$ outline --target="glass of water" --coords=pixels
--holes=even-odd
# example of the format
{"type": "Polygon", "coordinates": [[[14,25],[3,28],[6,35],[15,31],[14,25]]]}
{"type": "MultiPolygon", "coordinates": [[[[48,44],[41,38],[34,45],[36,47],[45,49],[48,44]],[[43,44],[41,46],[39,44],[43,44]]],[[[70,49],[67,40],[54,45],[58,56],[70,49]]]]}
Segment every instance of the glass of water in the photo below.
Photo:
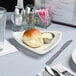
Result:
{"type": "Polygon", "coordinates": [[[4,47],[4,44],[5,32],[6,20],[6,9],[2,7],[0,7],[0,49],[1,51],[4,47]]]}

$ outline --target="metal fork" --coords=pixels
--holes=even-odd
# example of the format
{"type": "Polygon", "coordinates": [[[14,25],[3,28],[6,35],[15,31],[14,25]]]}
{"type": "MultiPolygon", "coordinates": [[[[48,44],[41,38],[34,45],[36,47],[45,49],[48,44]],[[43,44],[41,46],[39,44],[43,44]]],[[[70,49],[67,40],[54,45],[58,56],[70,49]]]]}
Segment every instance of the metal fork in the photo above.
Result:
{"type": "Polygon", "coordinates": [[[51,76],[55,76],[55,75],[49,66],[45,66],[45,71],[51,76]]]}
{"type": "Polygon", "coordinates": [[[47,67],[46,65],[45,70],[49,75],[50,76],[65,76],[63,74],[58,71],[54,70],[56,69],[50,68],[48,65],[47,67]]]}

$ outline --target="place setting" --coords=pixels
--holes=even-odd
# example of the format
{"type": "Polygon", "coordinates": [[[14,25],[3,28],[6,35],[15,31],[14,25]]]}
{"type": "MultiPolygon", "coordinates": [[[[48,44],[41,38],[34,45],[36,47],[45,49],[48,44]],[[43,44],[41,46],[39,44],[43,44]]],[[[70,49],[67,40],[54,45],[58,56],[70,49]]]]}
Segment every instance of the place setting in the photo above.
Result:
{"type": "MultiPolygon", "coordinates": [[[[15,4],[17,4],[14,6],[11,4],[15,5],[11,2],[13,1],[8,2],[9,0],[6,2],[10,5],[9,11],[11,7],[11,5],[14,10],[12,10],[14,11],[9,13],[6,8],[2,7],[0,7],[0,67],[1,73],[0,71],[0,76],[22,76],[76,76],[76,49],[75,44],[76,40],[75,35],[76,29],[72,27],[75,27],[76,20],[75,19],[76,14],[75,16],[76,11],[74,9],[76,6],[74,6],[75,4],[75,0],[35,0],[28,1],[28,3],[27,4],[27,0],[17,0],[15,4]],[[5,56],[6,57],[1,57],[1,56],[5,56]],[[68,26],[64,26],[64,25],[68,25],[68,26]],[[68,27],[70,26],[71,24],[71,27],[68,27]]],[[[2,5],[3,3],[0,2],[2,5]]]]}
{"type": "MultiPolygon", "coordinates": [[[[62,33],[59,31],[47,31],[49,30],[42,31],[36,28],[30,28],[22,32],[13,32],[13,36],[16,41],[22,46],[28,49],[29,49],[29,51],[33,52],[40,55],[43,55],[47,53],[53,49],[58,44],[62,37],[62,33]],[[39,39],[41,39],[41,36],[43,41],[42,43],[39,39]],[[40,41],[40,43],[38,42],[40,41]],[[36,43],[37,41],[37,45],[36,43]],[[34,44],[35,42],[35,46],[34,44]]],[[[49,65],[61,54],[63,50],[69,46],[73,41],[74,40],[70,40],[66,41],[63,45],[50,59],[45,63],[46,65],[41,71],[40,73],[36,73],[36,76],[75,76],[76,74],[64,66],[61,62],[54,65],[50,67],[49,65]]],[[[72,58],[75,64],[76,56],[76,52],[74,49],[74,52],[72,54],[72,58]]]]}
{"type": "MultiPolygon", "coordinates": [[[[61,48],[59,49],[61,50],[59,50],[49,59],[45,62],[45,66],[42,68],[40,72],[36,73],[36,75],[34,76],[76,76],[76,73],[71,70],[63,65],[62,62],[60,62],[54,63],[51,67],[50,65],[54,62],[52,61],[56,61],[55,60],[62,52],[67,46],[68,48],[68,46],[72,41],[73,40],[68,40],[70,41],[65,42],[61,48]]],[[[71,56],[72,60],[76,66],[75,60],[76,62],[76,49],[72,52],[71,56]]]]}
{"type": "Polygon", "coordinates": [[[51,67],[46,65],[41,71],[42,72],[36,73],[36,75],[34,76],[76,76],[76,74],[67,68],[60,62],[55,64],[51,67]]]}
{"type": "MultiPolygon", "coordinates": [[[[52,49],[56,47],[62,38],[63,34],[61,31],[53,30],[53,31],[46,29],[51,25],[52,21],[52,13],[49,14],[49,10],[48,12],[49,8],[47,7],[42,6],[39,8],[33,7],[32,5],[28,5],[27,4],[26,9],[23,10],[22,8],[16,6],[15,8],[15,12],[13,13],[15,13],[14,17],[13,15],[11,19],[13,23],[14,24],[15,24],[16,29],[13,29],[13,37],[17,42],[18,43],[26,49],[27,49],[32,52],[39,55],[44,55],[51,51],[52,51],[52,49]],[[17,19],[18,21],[18,15],[20,15],[24,20],[21,19],[20,22],[22,23],[18,24],[17,19]],[[20,8],[21,10],[19,13],[20,8]],[[50,16],[51,18],[48,17],[50,16]],[[17,28],[18,26],[18,30],[17,28]],[[40,29],[41,28],[43,29],[40,29]]],[[[36,73],[36,76],[75,76],[76,74],[64,66],[61,62],[59,63],[54,64],[53,66],[49,66],[63,51],[64,49],[68,47],[68,45],[72,43],[73,40],[69,39],[71,40],[67,40],[57,52],[49,59],[47,61],[45,64],[45,67],[42,68],[40,72],[36,73]]],[[[76,52],[74,51],[71,57],[72,57],[72,58],[74,62],[75,63],[76,63],[75,59],[76,61],[76,52]]]]}

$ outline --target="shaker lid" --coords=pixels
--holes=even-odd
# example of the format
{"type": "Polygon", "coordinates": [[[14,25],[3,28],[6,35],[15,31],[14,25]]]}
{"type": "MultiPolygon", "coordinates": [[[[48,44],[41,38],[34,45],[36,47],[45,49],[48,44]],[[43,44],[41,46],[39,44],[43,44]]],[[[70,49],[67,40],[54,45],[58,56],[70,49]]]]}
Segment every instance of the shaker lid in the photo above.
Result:
{"type": "Polygon", "coordinates": [[[22,15],[23,13],[23,8],[19,6],[15,6],[15,14],[18,15],[22,15]]]}
{"type": "Polygon", "coordinates": [[[29,5],[26,6],[26,12],[29,13],[34,13],[34,7],[33,6],[29,4],[29,5]]]}

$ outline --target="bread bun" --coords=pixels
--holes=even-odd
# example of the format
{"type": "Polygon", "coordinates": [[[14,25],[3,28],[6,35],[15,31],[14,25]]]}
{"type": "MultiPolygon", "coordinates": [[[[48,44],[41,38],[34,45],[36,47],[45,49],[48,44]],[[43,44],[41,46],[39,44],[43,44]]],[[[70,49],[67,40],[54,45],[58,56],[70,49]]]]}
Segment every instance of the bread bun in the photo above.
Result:
{"type": "Polygon", "coordinates": [[[31,47],[35,48],[43,45],[43,40],[41,32],[37,29],[35,28],[31,28],[27,30],[23,33],[23,39],[22,39],[24,43],[31,47]]]}

